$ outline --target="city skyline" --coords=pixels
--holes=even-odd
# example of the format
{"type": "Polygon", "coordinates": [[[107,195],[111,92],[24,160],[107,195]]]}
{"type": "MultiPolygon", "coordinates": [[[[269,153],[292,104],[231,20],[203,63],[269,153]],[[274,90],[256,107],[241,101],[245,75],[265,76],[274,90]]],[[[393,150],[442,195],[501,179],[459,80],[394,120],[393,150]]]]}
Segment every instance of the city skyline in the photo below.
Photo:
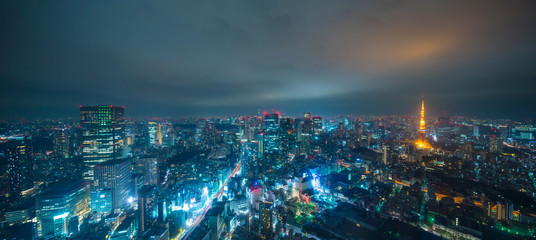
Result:
{"type": "Polygon", "coordinates": [[[49,240],[381,240],[460,239],[469,240],[536,239],[536,29],[536,1],[452,0],[420,1],[416,0],[336,1],[307,0],[189,1],[63,1],[29,0],[0,3],[0,233],[0,239],[49,240]]]}
{"type": "Polygon", "coordinates": [[[0,50],[4,53],[1,62],[0,119],[35,119],[76,117],[76,106],[109,103],[127,106],[131,117],[168,117],[226,115],[252,115],[259,109],[273,109],[296,115],[302,112],[314,112],[324,116],[341,114],[364,115],[419,114],[413,103],[425,96],[430,117],[447,111],[455,115],[522,119],[535,116],[533,112],[527,111],[536,100],[535,62],[536,50],[533,46],[536,36],[532,30],[536,20],[532,13],[535,3],[530,1],[512,2],[489,1],[461,2],[395,2],[353,3],[300,2],[192,3],[165,4],[140,2],[112,3],[95,1],[89,2],[7,2],[1,10],[3,37],[0,41],[0,50]]]}

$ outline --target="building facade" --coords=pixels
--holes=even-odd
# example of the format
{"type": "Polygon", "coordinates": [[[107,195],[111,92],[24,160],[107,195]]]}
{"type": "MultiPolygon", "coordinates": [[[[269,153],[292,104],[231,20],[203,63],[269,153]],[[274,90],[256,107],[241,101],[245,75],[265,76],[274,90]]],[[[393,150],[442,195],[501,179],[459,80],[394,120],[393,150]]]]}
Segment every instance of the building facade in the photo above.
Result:
{"type": "Polygon", "coordinates": [[[94,166],[107,161],[121,157],[124,145],[125,126],[124,111],[124,107],[114,107],[110,105],[101,105],[97,106],[80,106],[80,120],[82,131],[82,145],[83,143],[82,155],[84,163],[84,171],[83,178],[88,181],[93,181],[94,172],[94,166]]]}

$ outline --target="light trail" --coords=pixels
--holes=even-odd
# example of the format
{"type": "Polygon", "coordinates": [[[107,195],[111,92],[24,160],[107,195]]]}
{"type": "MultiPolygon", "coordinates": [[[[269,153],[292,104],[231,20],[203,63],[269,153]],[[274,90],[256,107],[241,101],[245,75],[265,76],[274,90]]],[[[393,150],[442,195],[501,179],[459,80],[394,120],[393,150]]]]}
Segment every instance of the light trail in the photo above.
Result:
{"type": "Polygon", "coordinates": [[[241,160],[240,160],[234,170],[226,179],[224,183],[220,188],[217,193],[211,196],[209,202],[205,206],[203,213],[199,215],[191,226],[187,227],[187,228],[181,235],[176,238],[180,240],[187,239],[190,234],[199,224],[204,218],[204,217],[208,211],[211,207],[214,199],[219,198],[223,193],[224,188],[227,184],[230,179],[231,178],[235,176],[238,171],[240,171],[241,167],[241,160]]]}

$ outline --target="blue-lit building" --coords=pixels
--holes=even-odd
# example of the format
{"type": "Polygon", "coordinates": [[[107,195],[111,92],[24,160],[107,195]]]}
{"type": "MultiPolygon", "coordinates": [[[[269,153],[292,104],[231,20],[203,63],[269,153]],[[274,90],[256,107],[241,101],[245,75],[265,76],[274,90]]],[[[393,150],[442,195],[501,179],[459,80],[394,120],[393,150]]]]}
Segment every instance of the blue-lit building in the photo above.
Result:
{"type": "Polygon", "coordinates": [[[47,191],[37,197],[36,202],[37,218],[41,226],[41,234],[43,237],[48,236],[63,236],[67,234],[67,226],[69,218],[76,215],[79,216],[84,215],[89,212],[90,201],[89,182],[81,181],[69,182],[70,183],[60,182],[50,187],[47,191]]]}
{"type": "Polygon", "coordinates": [[[264,153],[267,154],[278,154],[280,151],[280,144],[279,133],[280,129],[279,120],[279,115],[278,113],[275,113],[271,114],[266,114],[265,117],[265,126],[266,128],[264,136],[264,153]]]}
{"type": "Polygon", "coordinates": [[[91,192],[91,211],[93,212],[97,212],[100,216],[100,214],[104,214],[111,213],[113,210],[113,190],[111,189],[104,189],[102,190],[96,190],[91,192]]]}
{"type": "Polygon", "coordinates": [[[314,116],[313,118],[312,116],[312,121],[313,133],[316,137],[317,136],[324,132],[323,127],[323,121],[322,117],[318,116],[314,116]]]}
{"type": "Polygon", "coordinates": [[[127,199],[131,193],[132,186],[130,182],[132,177],[132,163],[131,159],[118,159],[116,160],[111,160],[101,164],[96,165],[94,168],[94,189],[98,191],[110,189],[112,192],[113,198],[112,203],[113,209],[118,209],[127,204],[127,199]]]}
{"type": "Polygon", "coordinates": [[[138,228],[141,234],[143,233],[152,226],[157,219],[156,208],[157,208],[156,203],[157,205],[156,198],[156,188],[153,186],[144,186],[139,190],[138,199],[138,228]]]}

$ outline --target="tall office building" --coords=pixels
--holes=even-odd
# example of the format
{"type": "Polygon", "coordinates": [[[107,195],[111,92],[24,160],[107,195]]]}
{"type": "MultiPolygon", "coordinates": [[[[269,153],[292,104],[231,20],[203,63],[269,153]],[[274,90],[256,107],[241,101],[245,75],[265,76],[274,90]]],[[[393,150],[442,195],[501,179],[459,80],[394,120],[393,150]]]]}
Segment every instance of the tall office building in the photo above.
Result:
{"type": "Polygon", "coordinates": [[[108,189],[112,190],[113,200],[113,209],[118,209],[126,204],[126,200],[130,193],[131,189],[131,183],[130,185],[131,175],[132,163],[131,159],[118,159],[116,160],[111,160],[101,164],[96,165],[94,168],[94,189],[100,191],[108,189]]]}
{"type": "Polygon", "coordinates": [[[161,124],[156,122],[148,122],[148,127],[147,125],[149,136],[149,141],[148,143],[149,147],[153,146],[157,146],[161,145],[162,139],[162,133],[161,124]]]}
{"type": "Polygon", "coordinates": [[[296,132],[294,126],[294,122],[292,118],[282,118],[280,122],[281,122],[281,131],[280,135],[281,147],[281,151],[285,153],[288,153],[296,148],[296,132]]]}
{"type": "Polygon", "coordinates": [[[156,220],[156,216],[153,213],[156,207],[156,191],[154,186],[144,186],[139,190],[138,201],[138,225],[139,233],[142,234],[153,225],[156,220]]]}
{"type": "Polygon", "coordinates": [[[323,126],[323,121],[322,117],[318,116],[314,116],[312,119],[312,125],[313,135],[312,140],[310,145],[311,149],[310,151],[317,153],[320,153],[322,150],[322,146],[324,141],[323,136],[324,131],[323,126]]]}
{"type": "Polygon", "coordinates": [[[382,162],[385,166],[386,165],[389,163],[390,157],[390,147],[386,145],[385,144],[382,148],[382,162]]]}
{"type": "Polygon", "coordinates": [[[10,138],[6,143],[6,151],[8,163],[9,191],[10,194],[14,196],[19,196],[22,190],[27,189],[33,187],[33,179],[31,179],[32,166],[30,150],[31,145],[28,143],[29,139],[25,137],[10,138]]]}
{"type": "Polygon", "coordinates": [[[318,116],[314,116],[312,119],[313,134],[316,136],[321,135],[319,134],[323,133],[323,121],[322,117],[318,116]]]}
{"type": "Polygon", "coordinates": [[[473,128],[473,137],[478,137],[476,138],[480,137],[480,130],[479,132],[480,127],[478,125],[474,125],[473,128]]]}
{"type": "Polygon", "coordinates": [[[310,154],[311,152],[312,147],[313,125],[313,121],[310,113],[304,113],[298,126],[298,134],[297,139],[299,143],[300,141],[299,147],[300,145],[300,153],[303,154],[310,154]]]}
{"type": "Polygon", "coordinates": [[[239,122],[239,133],[241,140],[246,138],[247,128],[247,123],[248,125],[247,119],[246,117],[242,117],[239,122]]]}
{"type": "Polygon", "coordinates": [[[279,153],[280,148],[279,137],[279,131],[280,127],[279,122],[279,116],[278,112],[273,114],[266,114],[265,117],[265,126],[266,130],[264,136],[265,139],[264,144],[264,153],[269,154],[275,154],[279,153]]]}
{"type": "Polygon", "coordinates": [[[139,160],[140,163],[140,160],[142,165],[143,163],[142,173],[144,177],[145,183],[145,185],[150,185],[154,186],[158,185],[159,181],[158,159],[154,157],[147,157],[139,160]]]}
{"type": "Polygon", "coordinates": [[[94,173],[94,166],[107,161],[121,157],[123,151],[125,127],[124,112],[124,107],[115,107],[108,105],[100,105],[98,106],[80,106],[80,113],[83,144],[82,155],[85,167],[84,172],[84,179],[92,182],[94,173]]]}
{"type": "Polygon", "coordinates": [[[260,215],[259,220],[260,224],[261,236],[265,239],[270,239],[273,234],[273,214],[272,209],[273,203],[264,201],[260,203],[260,215]]]}
{"type": "Polygon", "coordinates": [[[162,144],[162,127],[161,123],[157,123],[156,140],[155,144],[158,146],[161,146],[162,144]]]}
{"type": "Polygon", "coordinates": [[[55,155],[59,157],[68,158],[69,156],[70,151],[69,144],[69,142],[70,144],[68,131],[64,129],[59,129],[54,132],[54,144],[53,148],[55,155]]]}

